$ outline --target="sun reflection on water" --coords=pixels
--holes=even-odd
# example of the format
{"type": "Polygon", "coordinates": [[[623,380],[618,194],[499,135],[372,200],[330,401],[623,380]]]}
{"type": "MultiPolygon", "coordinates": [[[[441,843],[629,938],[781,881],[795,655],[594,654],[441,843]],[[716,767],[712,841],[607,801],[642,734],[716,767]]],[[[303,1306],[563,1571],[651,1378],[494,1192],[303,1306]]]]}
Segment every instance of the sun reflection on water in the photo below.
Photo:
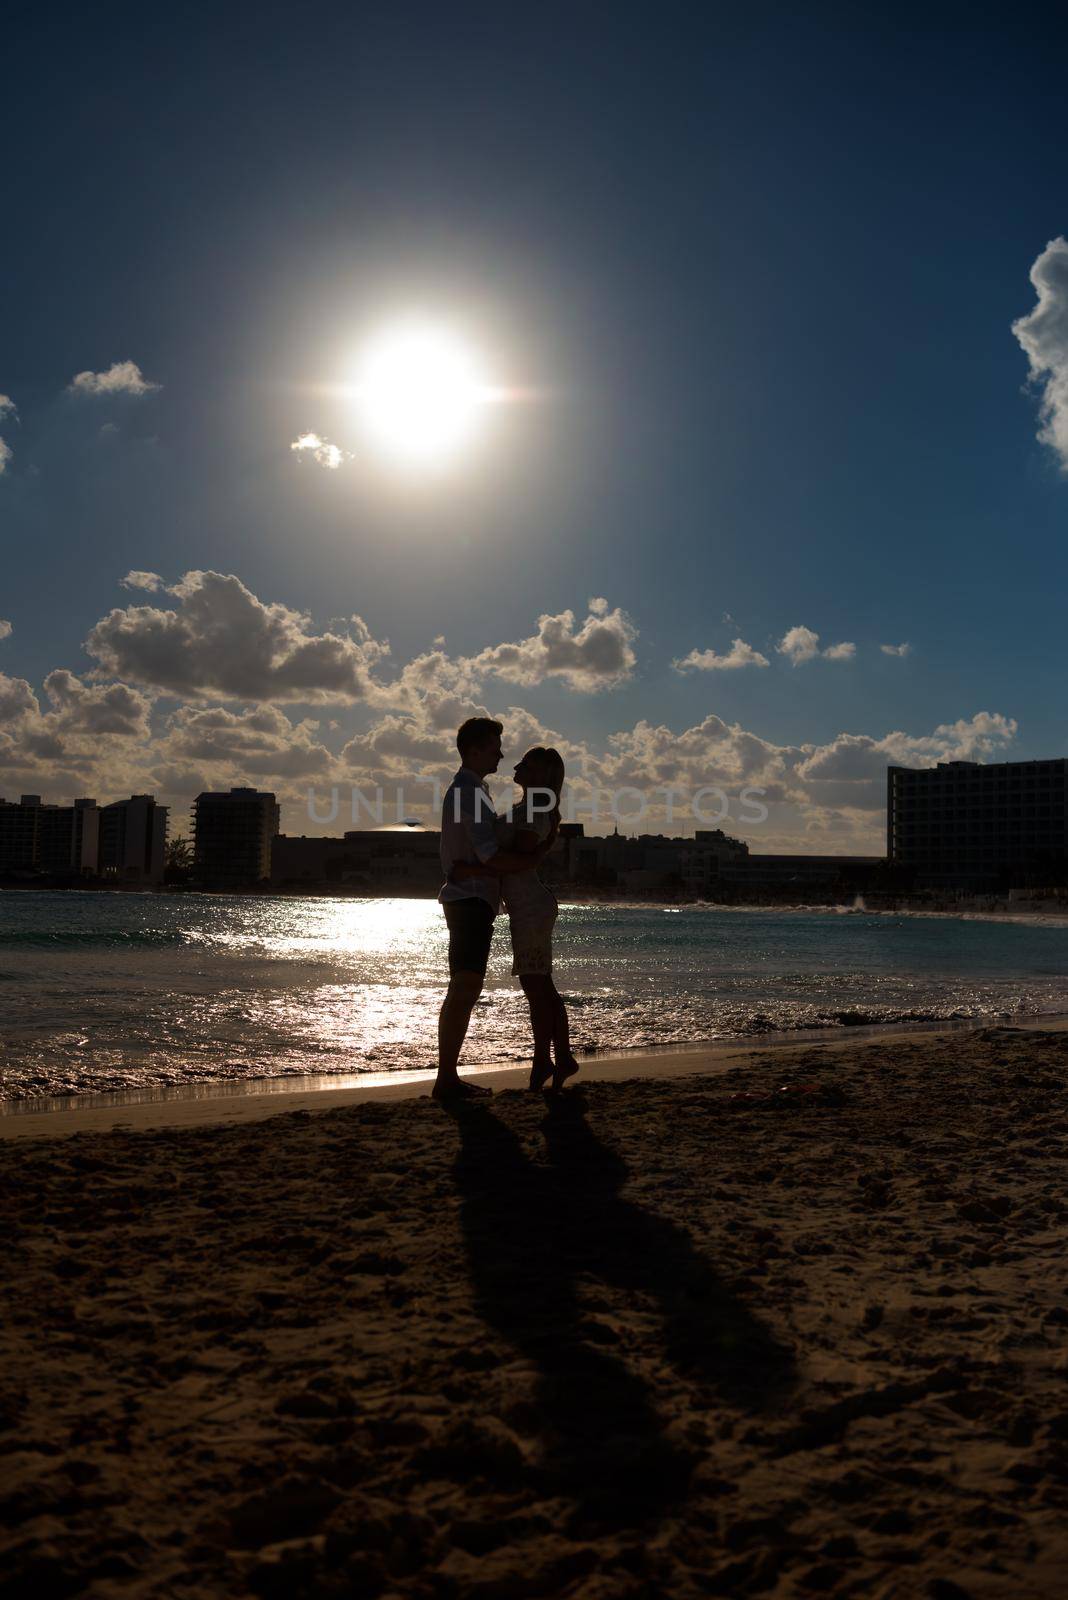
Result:
{"type": "Polygon", "coordinates": [[[252,944],[267,954],[282,958],[337,955],[388,956],[393,964],[416,955],[429,962],[446,937],[439,905],[433,901],[406,899],[361,900],[316,898],[298,901],[286,900],[266,904],[260,925],[252,932],[243,924],[190,930],[189,938],[221,948],[247,952],[252,944]]]}

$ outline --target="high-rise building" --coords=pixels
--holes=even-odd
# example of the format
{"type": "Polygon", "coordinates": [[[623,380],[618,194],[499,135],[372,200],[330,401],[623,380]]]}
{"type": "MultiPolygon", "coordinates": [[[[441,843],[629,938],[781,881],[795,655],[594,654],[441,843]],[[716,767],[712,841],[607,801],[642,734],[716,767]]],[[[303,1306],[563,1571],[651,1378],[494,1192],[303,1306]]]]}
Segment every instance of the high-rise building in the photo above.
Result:
{"type": "Polygon", "coordinates": [[[128,800],[114,802],[102,808],[100,815],[99,846],[99,868],[101,875],[132,883],[157,884],[163,880],[168,824],[168,807],[157,804],[153,795],[133,795],[128,800]]]}
{"type": "Polygon", "coordinates": [[[23,795],[18,804],[0,799],[0,871],[35,871],[55,876],[93,874],[97,871],[99,814],[95,799],[79,798],[70,806],[43,804],[40,795],[23,795]]]}
{"type": "Polygon", "coordinates": [[[233,788],[228,792],[205,792],[196,797],[193,814],[194,842],[194,871],[197,878],[209,885],[238,887],[258,884],[271,877],[272,840],[279,832],[280,810],[274,794],[247,788],[233,788]]]}
{"type": "Polygon", "coordinates": [[[30,870],[36,866],[37,828],[40,796],[23,795],[18,803],[0,799],[0,870],[8,872],[30,870]]]}
{"type": "Polygon", "coordinates": [[[99,869],[99,836],[101,813],[94,798],[83,797],[74,799],[73,840],[73,857],[83,873],[95,875],[99,869]]]}
{"type": "Polygon", "coordinates": [[[993,885],[1010,877],[1052,880],[1068,867],[1068,758],[1051,760],[984,764],[953,760],[928,769],[888,768],[887,811],[887,853],[892,864],[912,870],[919,885],[965,888],[993,885]]]}

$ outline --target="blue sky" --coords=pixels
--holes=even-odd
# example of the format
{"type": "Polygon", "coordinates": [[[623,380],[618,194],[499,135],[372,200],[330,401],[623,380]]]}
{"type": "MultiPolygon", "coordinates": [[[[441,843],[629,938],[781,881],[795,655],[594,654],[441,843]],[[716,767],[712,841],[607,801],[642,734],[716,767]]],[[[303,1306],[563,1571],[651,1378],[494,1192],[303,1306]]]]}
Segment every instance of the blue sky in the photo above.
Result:
{"type": "MultiPolygon", "coordinates": [[[[1055,446],[1038,438],[1040,397],[1012,323],[1035,309],[1031,267],[1067,228],[1060,13],[938,7],[667,7],[321,6],[308,26],[287,7],[237,5],[152,15],[133,7],[15,9],[0,85],[7,162],[0,353],[3,548],[1,671],[8,679],[0,793],[155,789],[182,807],[201,784],[247,780],[279,788],[294,832],[305,782],[393,777],[405,762],[448,763],[447,712],[519,708],[515,736],[552,734],[608,781],[680,771],[769,781],[774,818],[753,848],[877,848],[885,760],[1064,755],[1066,476],[1055,446]],[[501,381],[533,392],[499,415],[469,457],[432,482],[390,477],[362,448],[351,399],[337,395],[369,330],[416,305],[467,333],[501,381]],[[305,615],[304,635],[388,639],[391,655],[360,656],[372,690],[311,677],[307,704],[284,682],[152,666],[144,643],[88,655],[83,641],[117,607],[187,614],[191,593],[167,593],[184,573],[233,574],[257,601],[305,615]],[[504,674],[494,648],[538,639],[538,617],[575,613],[562,654],[531,644],[504,674]],[[770,664],[677,671],[690,651],[725,654],[737,636],[770,664]],[[777,646],[799,626],[854,655],[792,662],[777,646]],[[289,449],[308,430],[352,452],[334,472],[289,449]],[[402,694],[386,689],[443,634],[445,656],[402,694]],[[132,361],[149,387],[126,383],[68,385],[132,361]],[[122,588],[129,570],[161,575],[157,589],[122,588]]],[[[1053,286],[1048,354],[1066,314],[1053,286]]],[[[263,628],[254,606],[234,627],[263,628]]]]}

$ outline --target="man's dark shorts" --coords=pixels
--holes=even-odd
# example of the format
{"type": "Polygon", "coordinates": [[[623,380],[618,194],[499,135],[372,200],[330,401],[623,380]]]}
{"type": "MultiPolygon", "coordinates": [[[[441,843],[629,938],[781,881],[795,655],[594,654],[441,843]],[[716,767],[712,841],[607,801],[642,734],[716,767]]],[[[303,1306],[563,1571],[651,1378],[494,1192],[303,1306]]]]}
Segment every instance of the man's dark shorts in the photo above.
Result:
{"type": "Polygon", "coordinates": [[[459,900],[443,902],[443,908],[449,932],[449,975],[460,973],[477,973],[481,978],[485,976],[492,938],[495,915],[488,902],[478,897],[473,896],[459,900]]]}

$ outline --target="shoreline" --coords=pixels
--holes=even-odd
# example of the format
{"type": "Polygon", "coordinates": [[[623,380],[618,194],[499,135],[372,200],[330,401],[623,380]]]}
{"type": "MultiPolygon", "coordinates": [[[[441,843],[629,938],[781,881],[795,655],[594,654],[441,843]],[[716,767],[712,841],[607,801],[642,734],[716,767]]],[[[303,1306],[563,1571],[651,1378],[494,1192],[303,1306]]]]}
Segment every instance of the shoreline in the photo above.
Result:
{"type": "MultiPolygon", "coordinates": [[[[161,1089],[149,1098],[138,1090],[69,1097],[45,1110],[34,1099],[0,1102],[0,1141],[63,1137],[114,1131],[141,1132],[241,1125],[292,1114],[315,1115],[370,1102],[428,1099],[435,1072],[429,1070],[354,1075],[339,1084],[327,1077],[247,1080],[240,1084],[212,1081],[161,1089]]],[[[800,1030],[751,1038],[637,1048],[630,1052],[595,1054],[583,1059],[576,1084],[719,1077],[770,1054],[788,1068],[800,1052],[839,1055],[877,1044],[892,1049],[934,1039],[970,1036],[991,1028],[1022,1034],[1068,1032],[1068,1013],[1053,1013],[1017,1019],[1010,1015],[989,1018],[865,1025],[842,1029],[829,1038],[827,1030],[800,1030]]],[[[524,1089],[529,1071],[528,1065],[495,1064],[461,1069],[461,1075],[498,1091],[524,1089]]]]}
{"type": "MultiPolygon", "coordinates": [[[[1007,899],[1004,906],[909,903],[907,897],[900,903],[856,906],[854,902],[877,892],[843,892],[842,898],[819,901],[715,901],[699,897],[671,897],[660,892],[608,894],[571,889],[564,898],[559,898],[568,886],[553,882],[561,906],[601,907],[619,910],[701,910],[719,913],[900,916],[1050,925],[1068,924],[1068,903],[1057,900],[1021,901],[1019,910],[1007,899]]],[[[235,898],[243,900],[322,900],[343,902],[374,900],[437,901],[437,894],[430,891],[406,894],[394,890],[340,894],[307,888],[235,889],[184,888],[179,886],[51,885],[0,883],[0,894],[90,894],[144,898],[235,898]]],[[[975,895],[976,902],[988,902],[997,896],[975,895]]]]}

